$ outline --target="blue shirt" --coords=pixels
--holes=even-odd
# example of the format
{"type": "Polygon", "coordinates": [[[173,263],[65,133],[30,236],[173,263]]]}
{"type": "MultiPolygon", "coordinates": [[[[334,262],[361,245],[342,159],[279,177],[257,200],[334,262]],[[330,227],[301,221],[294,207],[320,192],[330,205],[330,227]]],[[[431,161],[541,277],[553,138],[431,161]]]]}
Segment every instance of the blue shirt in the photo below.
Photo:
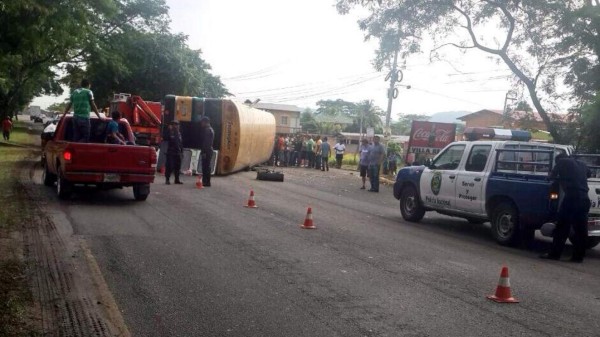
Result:
{"type": "Polygon", "coordinates": [[[108,124],[108,133],[111,134],[114,132],[119,132],[118,124],[119,123],[114,120],[111,120],[108,124]]]}
{"type": "Polygon", "coordinates": [[[380,158],[383,158],[384,153],[385,155],[385,150],[382,144],[378,144],[373,144],[369,146],[368,159],[369,166],[370,165],[379,165],[380,163],[380,158]]]}
{"type": "Polygon", "coordinates": [[[330,144],[326,142],[323,142],[321,146],[321,151],[322,157],[329,157],[330,149],[330,144]]]}

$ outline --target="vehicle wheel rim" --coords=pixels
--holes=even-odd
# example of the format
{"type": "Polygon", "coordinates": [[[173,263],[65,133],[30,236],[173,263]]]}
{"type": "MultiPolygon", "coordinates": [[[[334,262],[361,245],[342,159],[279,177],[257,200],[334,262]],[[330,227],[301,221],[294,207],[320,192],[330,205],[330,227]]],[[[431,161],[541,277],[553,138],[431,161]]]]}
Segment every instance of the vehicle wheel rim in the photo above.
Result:
{"type": "Polygon", "coordinates": [[[404,204],[405,211],[408,215],[413,214],[415,207],[415,197],[413,196],[406,198],[405,205],[404,204]]]}
{"type": "Polygon", "coordinates": [[[497,230],[498,235],[502,238],[507,238],[511,237],[512,233],[513,233],[515,224],[514,223],[513,219],[513,215],[509,213],[504,213],[499,216],[497,230]]]}

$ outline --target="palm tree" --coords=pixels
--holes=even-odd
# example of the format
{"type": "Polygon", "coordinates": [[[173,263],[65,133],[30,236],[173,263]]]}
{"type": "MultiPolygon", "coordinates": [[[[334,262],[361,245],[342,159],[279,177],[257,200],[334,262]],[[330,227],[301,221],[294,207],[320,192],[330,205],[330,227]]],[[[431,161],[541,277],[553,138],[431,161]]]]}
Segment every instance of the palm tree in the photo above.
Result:
{"type": "Polygon", "coordinates": [[[367,127],[372,127],[376,129],[381,129],[383,125],[381,118],[383,115],[383,110],[374,104],[374,100],[363,100],[357,104],[354,117],[356,124],[360,124],[360,132],[362,136],[367,127]]]}

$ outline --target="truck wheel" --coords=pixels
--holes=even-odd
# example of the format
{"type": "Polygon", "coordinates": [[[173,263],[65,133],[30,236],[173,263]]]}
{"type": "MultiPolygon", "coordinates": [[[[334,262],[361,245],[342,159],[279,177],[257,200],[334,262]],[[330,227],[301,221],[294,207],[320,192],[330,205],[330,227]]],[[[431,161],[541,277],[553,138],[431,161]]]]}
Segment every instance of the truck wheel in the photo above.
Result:
{"type": "Polygon", "coordinates": [[[518,243],[521,234],[519,228],[518,211],[512,203],[507,202],[503,202],[494,207],[491,220],[492,228],[492,234],[495,240],[500,244],[513,246],[518,243]]]}
{"type": "MultiPolygon", "coordinates": [[[[599,244],[600,244],[600,237],[588,237],[586,244],[586,249],[591,249],[595,247],[599,244]]],[[[569,240],[573,245],[573,240],[569,236],[569,240]]]]}
{"type": "Polygon", "coordinates": [[[418,196],[416,190],[413,186],[408,186],[403,189],[401,193],[400,204],[400,209],[403,219],[412,222],[418,222],[424,217],[425,211],[424,207],[420,204],[418,196]]]}
{"type": "Polygon", "coordinates": [[[47,165],[44,165],[43,174],[42,178],[45,186],[51,187],[53,186],[57,179],[56,175],[52,174],[54,173],[49,172],[47,165]]]}
{"type": "Polygon", "coordinates": [[[57,194],[60,199],[67,199],[71,196],[72,192],[72,184],[65,179],[62,173],[58,167],[57,184],[57,194]]]}
{"type": "Polygon", "coordinates": [[[137,184],[133,186],[133,191],[135,200],[140,201],[145,201],[149,195],[150,193],[150,185],[148,184],[137,184]]]}

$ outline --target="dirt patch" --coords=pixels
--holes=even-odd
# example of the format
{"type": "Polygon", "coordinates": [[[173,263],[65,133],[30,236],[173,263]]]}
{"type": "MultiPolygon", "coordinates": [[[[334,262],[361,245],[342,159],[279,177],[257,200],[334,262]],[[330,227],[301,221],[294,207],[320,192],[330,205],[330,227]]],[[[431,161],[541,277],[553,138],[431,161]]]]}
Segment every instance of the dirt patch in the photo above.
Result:
{"type": "Polygon", "coordinates": [[[85,245],[84,240],[57,228],[46,212],[48,194],[36,173],[40,171],[39,152],[35,144],[39,141],[28,127],[24,127],[14,138],[22,140],[21,146],[0,146],[0,204],[2,208],[0,215],[0,337],[31,336],[58,336],[87,337],[130,336],[127,328],[91,254],[85,245]]]}

